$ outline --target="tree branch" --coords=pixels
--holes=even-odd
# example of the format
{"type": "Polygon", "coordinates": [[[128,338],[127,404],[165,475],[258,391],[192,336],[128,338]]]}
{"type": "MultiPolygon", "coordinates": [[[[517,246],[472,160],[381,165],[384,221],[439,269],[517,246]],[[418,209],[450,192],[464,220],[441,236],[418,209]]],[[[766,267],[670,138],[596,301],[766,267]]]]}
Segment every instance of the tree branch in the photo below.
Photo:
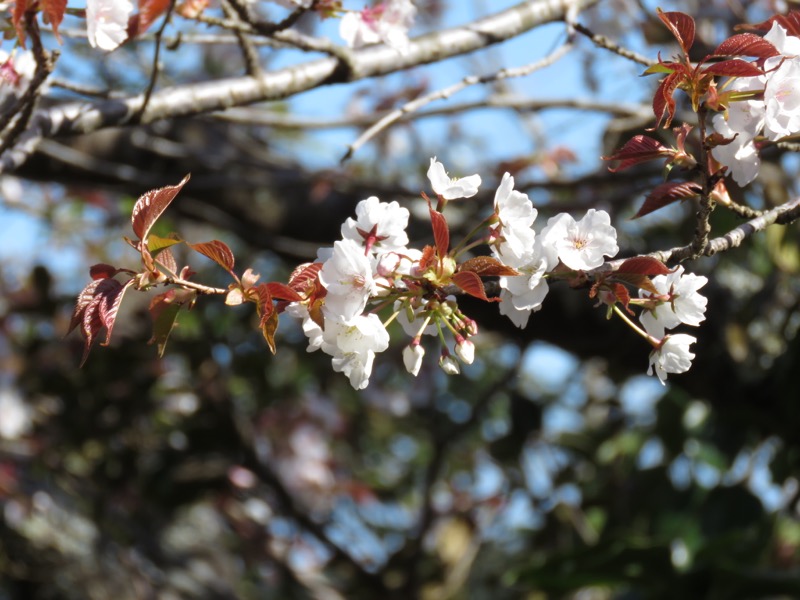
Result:
{"type": "MultiPolygon", "coordinates": [[[[153,93],[139,122],[148,123],[162,119],[198,114],[261,101],[283,99],[321,86],[380,76],[471,52],[512,38],[543,24],[562,19],[568,11],[583,10],[599,0],[540,0],[522,2],[506,10],[466,25],[422,36],[411,41],[407,52],[403,53],[382,45],[368,47],[351,52],[349,69],[341,71],[339,59],[329,57],[274,71],[255,77],[240,77],[187,85],[153,93]]],[[[65,135],[82,134],[113,126],[127,125],[144,105],[144,95],[96,102],[71,103],[36,112],[28,129],[20,138],[19,143],[0,156],[0,172],[12,172],[25,162],[41,139],[65,135]]]]}

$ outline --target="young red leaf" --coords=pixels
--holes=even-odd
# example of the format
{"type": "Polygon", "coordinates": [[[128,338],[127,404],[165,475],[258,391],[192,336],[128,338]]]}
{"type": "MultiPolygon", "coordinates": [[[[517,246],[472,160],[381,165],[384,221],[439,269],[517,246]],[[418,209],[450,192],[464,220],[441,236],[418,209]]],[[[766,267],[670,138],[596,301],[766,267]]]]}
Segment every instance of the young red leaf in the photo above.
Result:
{"type": "Polygon", "coordinates": [[[692,182],[666,182],[656,187],[646,198],[644,203],[638,212],[632,219],[636,219],[653,212],[668,205],[680,200],[684,200],[698,196],[703,189],[698,183],[692,182]]]}
{"type": "Polygon", "coordinates": [[[776,15],[758,24],[746,24],[738,25],[734,28],[738,30],[769,31],[772,27],[773,23],[776,22],[785,29],[788,35],[800,37],[800,11],[796,10],[792,10],[786,15],[776,15]]]}
{"type": "Polygon", "coordinates": [[[765,73],[754,64],[750,62],[738,59],[731,59],[712,64],[703,69],[703,73],[720,76],[739,77],[754,77],[763,75],[765,73]]]}
{"type": "Polygon", "coordinates": [[[645,256],[635,257],[625,260],[614,273],[632,273],[651,276],[661,275],[665,275],[672,272],[664,263],[654,258],[645,256]]]}
{"type": "Polygon", "coordinates": [[[430,208],[429,209],[435,243],[438,255],[440,258],[446,256],[449,249],[449,228],[443,214],[430,208]]]}
{"type": "Polygon", "coordinates": [[[743,56],[761,58],[769,58],[779,54],[778,50],[769,42],[760,36],[750,33],[743,33],[734,35],[724,41],[717,47],[713,53],[714,56],[743,56]]]}
{"type": "Polygon", "coordinates": [[[103,263],[99,263],[91,266],[89,270],[90,277],[94,280],[114,277],[119,271],[117,268],[111,265],[103,263]]]}
{"type": "Polygon", "coordinates": [[[81,327],[81,332],[84,338],[84,351],[80,365],[84,364],[88,357],[92,346],[99,332],[105,327],[107,331],[106,339],[103,345],[108,345],[121,300],[125,290],[133,283],[133,279],[128,280],[124,285],[112,278],[95,279],[87,285],[79,296],[73,314],[68,332],[69,334],[79,323],[81,327]]]}
{"type": "Polygon", "coordinates": [[[97,288],[106,278],[95,278],[87,284],[77,297],[75,306],[68,329],[67,334],[71,333],[83,320],[84,315],[87,308],[95,296],[97,288]]]}
{"type": "Polygon", "coordinates": [[[425,271],[433,265],[435,261],[435,248],[427,244],[423,249],[422,254],[418,262],[418,267],[421,272],[425,271]]]}
{"type": "Polygon", "coordinates": [[[487,256],[479,256],[468,259],[457,267],[459,272],[473,272],[482,277],[495,276],[516,276],[521,274],[514,269],[505,265],[495,258],[487,256]]]}
{"type": "MultiPolygon", "coordinates": [[[[20,44],[23,48],[27,47],[25,45],[25,14],[32,5],[35,4],[35,0],[27,1],[29,0],[16,0],[15,3],[12,18],[12,22],[16,31],[20,44]]],[[[31,11],[31,16],[33,19],[33,11],[31,11]]]]}
{"type": "Polygon", "coordinates": [[[106,329],[106,339],[100,344],[107,347],[110,343],[113,329],[123,297],[128,288],[136,281],[132,277],[117,289],[107,295],[105,302],[100,305],[100,312],[101,318],[106,329]]]}
{"type": "Polygon", "coordinates": [[[660,83],[655,93],[653,103],[653,108],[654,114],[657,120],[655,128],[659,127],[662,120],[666,117],[664,128],[669,128],[676,111],[676,105],[673,94],[684,75],[682,72],[675,72],[664,78],[660,83]]]}
{"type": "Polygon", "coordinates": [[[619,161],[618,167],[609,167],[608,170],[613,173],[624,170],[637,164],[665,156],[669,156],[675,154],[675,150],[665,146],[653,138],[643,135],[635,135],[621,148],[609,157],[602,157],[603,160],[614,161],[619,161]]]}
{"type": "Polygon", "coordinates": [[[462,271],[455,273],[452,277],[452,281],[462,290],[468,294],[488,302],[494,301],[499,302],[501,298],[494,298],[490,299],[486,295],[485,289],[479,276],[475,273],[471,271],[462,271]]]}
{"type": "Polygon", "coordinates": [[[303,295],[307,295],[315,287],[318,280],[318,274],[324,263],[314,262],[316,263],[305,263],[298,266],[291,274],[289,278],[289,287],[303,295]]]}
{"type": "Polygon", "coordinates": [[[128,25],[128,38],[131,39],[143,33],[162,15],[166,12],[170,5],[170,0],[140,0],[139,5],[139,12],[130,17],[128,25]]]}
{"type": "Polygon", "coordinates": [[[188,181],[191,175],[187,175],[180,183],[175,186],[169,186],[150,191],[144,194],[139,198],[134,206],[132,213],[132,227],[134,232],[140,240],[145,240],[154,224],[184,186],[188,181]]]}
{"type": "Polygon", "coordinates": [[[658,15],[660,20],[666,25],[678,42],[684,54],[688,56],[690,50],[693,45],[695,36],[695,23],[692,17],[684,13],[678,12],[664,12],[658,9],[658,15]]]}
{"type": "Polygon", "coordinates": [[[624,282],[632,286],[649,292],[655,295],[660,295],[660,292],[656,289],[651,280],[648,276],[636,273],[620,273],[614,272],[614,279],[624,282]]]}
{"type": "Polygon", "coordinates": [[[284,284],[276,282],[270,282],[265,285],[272,297],[278,300],[283,300],[293,302],[299,302],[303,300],[303,297],[292,288],[284,284]]]}
{"type": "Polygon", "coordinates": [[[228,271],[232,273],[234,267],[235,261],[233,253],[229,247],[223,242],[217,240],[213,240],[209,242],[193,244],[188,244],[192,249],[212,260],[228,271]]]}
{"type": "Polygon", "coordinates": [[[61,44],[61,39],[58,31],[58,27],[62,21],[66,10],[67,0],[40,0],[41,7],[52,27],[54,35],[61,44]]]}
{"type": "Polygon", "coordinates": [[[171,273],[176,273],[178,269],[177,263],[172,252],[170,248],[165,248],[160,251],[156,259],[156,261],[169,271],[171,273]]]}
{"type": "Polygon", "coordinates": [[[630,298],[631,300],[630,294],[627,288],[623,285],[619,283],[611,283],[610,285],[611,291],[616,299],[623,307],[629,314],[633,314],[629,308],[630,298]]]}
{"type": "Polygon", "coordinates": [[[273,310],[264,318],[262,316],[260,328],[265,339],[272,354],[276,354],[276,345],[274,341],[274,337],[278,326],[278,313],[273,310]]]}

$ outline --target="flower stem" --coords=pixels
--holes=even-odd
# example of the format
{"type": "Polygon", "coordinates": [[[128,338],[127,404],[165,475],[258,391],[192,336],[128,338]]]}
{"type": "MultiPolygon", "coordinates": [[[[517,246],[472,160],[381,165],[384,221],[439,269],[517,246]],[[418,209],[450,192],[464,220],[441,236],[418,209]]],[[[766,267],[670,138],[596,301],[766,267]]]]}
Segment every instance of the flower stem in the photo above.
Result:
{"type": "Polygon", "coordinates": [[[636,324],[615,304],[612,308],[616,314],[634,330],[638,334],[646,340],[650,344],[656,348],[660,343],[660,340],[657,339],[649,334],[636,324]]]}

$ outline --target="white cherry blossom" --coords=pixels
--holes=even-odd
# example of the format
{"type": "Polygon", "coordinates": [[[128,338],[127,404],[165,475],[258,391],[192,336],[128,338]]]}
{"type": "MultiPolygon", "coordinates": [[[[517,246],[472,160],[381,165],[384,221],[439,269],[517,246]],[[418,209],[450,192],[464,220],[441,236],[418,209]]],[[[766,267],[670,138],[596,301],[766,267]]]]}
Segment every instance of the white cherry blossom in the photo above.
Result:
{"type": "Polygon", "coordinates": [[[650,353],[647,375],[653,375],[654,370],[663,386],[669,372],[676,374],[687,372],[690,368],[692,359],[696,356],[689,349],[691,345],[696,342],[696,338],[686,334],[673,334],[663,339],[661,345],[650,353]]]}
{"type": "Polygon", "coordinates": [[[434,158],[431,158],[430,165],[427,175],[436,194],[447,200],[472,197],[476,194],[481,183],[481,179],[479,175],[472,175],[462,178],[457,178],[451,179],[448,175],[443,165],[434,158]]]}
{"type": "Polygon", "coordinates": [[[455,354],[466,364],[471,364],[474,362],[475,352],[475,344],[469,340],[463,338],[456,341],[455,354]]]}
{"type": "Polygon", "coordinates": [[[15,98],[20,97],[27,90],[35,72],[36,64],[32,51],[23,51],[10,55],[0,49],[0,110],[10,107],[15,98]]]}
{"type": "Polygon", "coordinates": [[[442,354],[439,361],[439,365],[442,370],[448,375],[456,375],[460,373],[460,367],[457,361],[452,355],[448,354],[442,354]]]}
{"type": "Polygon", "coordinates": [[[368,385],[376,352],[381,352],[387,349],[389,344],[389,335],[378,316],[374,314],[360,315],[348,320],[342,320],[326,317],[323,337],[322,350],[333,357],[332,362],[334,371],[344,373],[349,379],[352,386],[357,390],[364,389],[368,385]]]}
{"type": "Polygon", "coordinates": [[[531,313],[540,310],[549,288],[544,275],[555,267],[558,262],[558,258],[555,246],[543,246],[538,238],[533,246],[532,250],[521,259],[513,255],[497,255],[506,264],[517,270],[522,275],[500,277],[499,282],[501,289],[499,309],[500,313],[508,317],[517,327],[522,328],[526,326],[531,313]]]}
{"type": "Polygon", "coordinates": [[[316,322],[311,319],[307,305],[295,302],[286,307],[285,312],[291,316],[302,320],[302,328],[304,333],[308,339],[309,343],[307,348],[307,352],[312,352],[317,350],[321,347],[323,340],[323,330],[316,322]]]}
{"type": "Polygon", "coordinates": [[[359,315],[364,309],[369,298],[375,291],[375,286],[371,261],[364,253],[364,249],[354,241],[347,239],[335,242],[332,254],[329,259],[324,262],[319,274],[319,280],[327,290],[324,309],[325,315],[347,320],[359,315]]]}
{"type": "Polygon", "coordinates": [[[535,239],[535,233],[531,226],[538,214],[527,195],[513,189],[514,185],[514,179],[509,173],[505,173],[495,195],[495,213],[500,222],[498,233],[501,239],[498,245],[500,254],[512,254],[520,258],[533,247],[535,239]]]}
{"type": "MultiPolygon", "coordinates": [[[[768,74],[764,95],[764,101],[766,108],[764,131],[766,138],[774,141],[800,132],[800,58],[796,57],[790,59],[785,57],[776,70],[768,74]]],[[[782,57],[774,57],[766,61],[765,68],[769,69],[772,63],[777,62],[782,57]]]]}
{"type": "MultiPolygon", "coordinates": [[[[669,298],[652,310],[646,310],[641,313],[640,320],[646,331],[654,337],[661,338],[667,329],[671,329],[682,323],[693,326],[697,326],[705,319],[704,315],[708,299],[697,292],[709,281],[706,277],[684,272],[683,266],[679,266],[673,273],[657,276],[652,279],[653,286],[658,290],[661,295],[669,298]]],[[[640,291],[640,296],[644,298],[652,297],[651,293],[644,291],[640,291]]]]}
{"type": "MultiPolygon", "coordinates": [[[[754,140],[764,127],[765,119],[765,104],[762,99],[732,102],[726,114],[718,114],[711,120],[715,131],[726,138],[734,138],[730,143],[714,147],[711,155],[722,164],[730,169],[733,178],[739,186],[744,186],[754,180],[760,169],[760,160],[754,140]]],[[[764,89],[764,79],[760,77],[738,78],[727,88],[732,91],[755,91],[764,89]]]]}
{"type": "Polygon", "coordinates": [[[589,209],[586,214],[580,221],[576,222],[572,216],[566,213],[562,213],[548,220],[548,225],[541,231],[540,235],[545,246],[555,246],[560,261],[569,268],[576,271],[593,269],[601,266],[604,262],[604,256],[613,257],[619,250],[616,240],[616,230],[610,224],[610,217],[607,212],[601,210],[589,209]]]}
{"type": "Polygon", "coordinates": [[[366,245],[371,252],[380,252],[404,250],[409,241],[405,230],[408,225],[409,215],[408,209],[402,207],[395,201],[388,203],[380,202],[377,197],[373,196],[358,203],[356,207],[356,219],[348,218],[341,228],[342,237],[362,245],[366,245]]]}
{"type": "Polygon", "coordinates": [[[401,52],[405,52],[408,47],[408,31],[413,25],[417,10],[410,0],[387,0],[372,7],[368,7],[359,12],[349,12],[341,19],[339,33],[349,47],[358,48],[363,46],[382,42],[401,52]]]}
{"type": "Polygon", "coordinates": [[[128,0],[87,0],[86,5],[87,33],[89,42],[92,47],[98,47],[103,50],[110,51],[115,49],[127,39],[127,29],[129,17],[133,10],[133,4],[128,0]]]}

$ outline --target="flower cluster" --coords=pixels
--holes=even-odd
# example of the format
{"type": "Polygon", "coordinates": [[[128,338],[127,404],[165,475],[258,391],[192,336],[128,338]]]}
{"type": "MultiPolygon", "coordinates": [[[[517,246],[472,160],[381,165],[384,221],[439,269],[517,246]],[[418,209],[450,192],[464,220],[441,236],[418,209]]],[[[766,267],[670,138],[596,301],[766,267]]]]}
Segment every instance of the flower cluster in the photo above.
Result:
{"type": "Polygon", "coordinates": [[[760,135],[773,142],[800,132],[800,87],[797,83],[800,79],[800,38],[789,35],[779,23],[774,22],[764,39],[772,44],[779,54],[764,60],[764,75],[756,77],[739,77],[732,80],[727,91],[743,93],[749,99],[732,102],[726,113],[716,115],[712,121],[715,131],[731,142],[712,148],[712,156],[723,165],[729,168],[733,179],[742,187],[755,179],[760,169],[757,139],[760,135]],[[763,98],[757,93],[763,91],[763,98]]]}
{"type": "Polygon", "coordinates": [[[539,310],[548,292],[548,280],[563,279],[572,282],[595,281],[591,291],[614,309],[655,348],[650,361],[662,383],[668,373],[686,372],[693,357],[688,349],[694,338],[684,335],[664,335],[679,323],[697,325],[704,319],[706,300],[696,292],[707,278],[684,273],[682,266],[672,271],[653,259],[634,259],[623,264],[625,277],[598,269],[619,251],[616,232],[606,211],[591,209],[578,221],[565,212],[552,217],[538,233],[534,228],[537,212],[527,195],[514,189],[514,178],[506,172],[494,195],[494,210],[468,238],[451,248],[447,223],[442,213],[449,201],[476,196],[482,181],[478,175],[450,178],[442,164],[433,157],[427,175],[438,202],[436,209],[427,198],[435,243],[420,249],[409,247],[407,229],[410,213],[395,201],[386,203],[373,196],[362,201],[356,207],[355,218],[348,218],[341,228],[341,239],[318,253],[317,262],[298,268],[289,285],[303,292],[301,300],[290,303],[285,312],[302,320],[310,351],[321,350],[331,356],[334,370],[345,374],[355,389],[367,387],[376,354],[387,349],[389,342],[388,325],[396,320],[411,339],[403,351],[403,363],[410,374],[419,374],[425,355],[423,336],[439,336],[442,348],[438,362],[444,373],[457,374],[461,363],[472,364],[476,347],[470,338],[478,332],[477,324],[460,310],[455,293],[459,291],[489,301],[481,278],[495,277],[499,285],[499,310],[520,328],[526,326],[531,313],[539,310]],[[618,304],[641,307],[642,330],[619,311],[618,304]],[[492,256],[469,256],[469,250],[486,243],[492,256]],[[640,287],[639,298],[631,299],[619,281],[640,287]],[[384,322],[377,315],[383,310],[390,314],[384,322]],[[451,354],[447,337],[454,341],[451,354]]]}

